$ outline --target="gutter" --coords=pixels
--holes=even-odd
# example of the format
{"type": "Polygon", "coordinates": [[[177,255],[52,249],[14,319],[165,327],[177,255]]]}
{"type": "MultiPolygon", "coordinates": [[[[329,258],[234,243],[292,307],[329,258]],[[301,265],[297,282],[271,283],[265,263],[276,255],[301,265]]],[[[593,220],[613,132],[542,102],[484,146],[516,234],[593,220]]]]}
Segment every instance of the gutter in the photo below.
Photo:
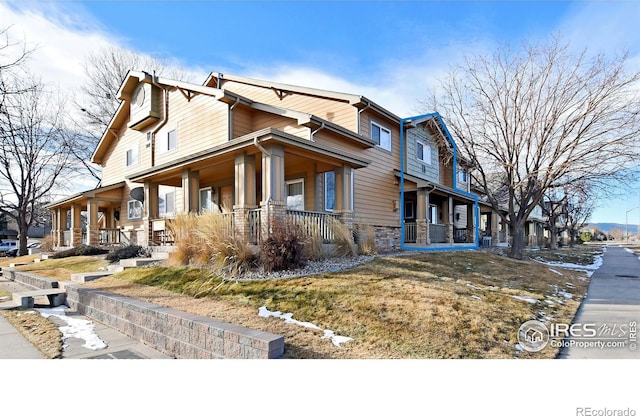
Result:
{"type": "MultiPolygon", "coordinates": [[[[259,140],[258,136],[255,136],[253,142],[256,147],[265,155],[271,157],[271,154],[263,147],[259,144],[259,140]]],[[[271,191],[266,201],[266,216],[268,220],[269,222],[270,220],[270,207],[272,200],[272,198],[271,191]]],[[[267,238],[269,238],[271,229],[270,224],[266,227],[267,229],[267,238]]]]}
{"type": "Polygon", "coordinates": [[[400,224],[401,228],[400,237],[400,245],[402,250],[421,251],[429,252],[432,251],[447,251],[477,249],[479,246],[479,217],[480,219],[478,196],[457,188],[456,180],[457,172],[457,161],[456,157],[457,151],[457,147],[439,113],[435,112],[418,116],[403,118],[400,121],[400,186],[401,190],[400,195],[400,224]],[[474,200],[474,235],[474,246],[465,245],[461,247],[455,247],[455,245],[450,247],[407,247],[404,241],[405,237],[404,198],[405,200],[404,189],[404,173],[405,169],[404,164],[405,149],[404,148],[404,122],[418,118],[424,118],[427,117],[436,117],[444,129],[446,138],[448,139],[453,148],[453,180],[452,182],[454,190],[469,197],[474,200]]]}
{"type": "Polygon", "coordinates": [[[360,110],[358,110],[358,118],[357,123],[358,121],[357,129],[357,133],[360,134],[361,134],[361,115],[363,112],[371,107],[371,103],[367,101],[367,105],[363,108],[360,110]]]}
{"type": "Polygon", "coordinates": [[[311,132],[310,136],[310,140],[312,141],[316,141],[314,139],[314,135],[321,130],[325,128],[325,123],[326,122],[322,121],[320,127],[319,127],[315,130],[311,132]]]}

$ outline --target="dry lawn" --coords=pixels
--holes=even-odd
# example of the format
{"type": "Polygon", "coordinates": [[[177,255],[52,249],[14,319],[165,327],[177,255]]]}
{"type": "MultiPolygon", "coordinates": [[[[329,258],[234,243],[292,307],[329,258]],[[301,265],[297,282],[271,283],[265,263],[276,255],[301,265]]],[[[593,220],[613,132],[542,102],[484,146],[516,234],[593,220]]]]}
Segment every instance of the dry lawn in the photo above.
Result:
{"type": "Polygon", "coordinates": [[[53,359],[62,357],[62,334],[54,323],[33,310],[16,310],[14,311],[0,311],[0,313],[10,323],[28,340],[38,348],[44,358],[53,359]]]}
{"type": "MultiPolygon", "coordinates": [[[[243,282],[224,281],[205,270],[182,267],[140,268],[90,282],[86,286],[101,289],[177,309],[283,335],[285,339],[285,356],[291,358],[515,358],[554,358],[558,351],[550,347],[538,353],[517,353],[517,331],[522,322],[545,315],[559,322],[571,322],[586,291],[588,280],[583,272],[560,269],[562,275],[550,271],[550,267],[533,261],[518,261],[483,251],[425,253],[394,257],[380,257],[368,264],[346,271],[298,279],[243,282]],[[257,313],[260,306],[266,306],[272,311],[291,312],[295,320],[311,322],[320,327],[354,339],[338,348],[322,337],[322,332],[286,323],[276,318],[260,318],[257,313]],[[535,305],[512,296],[521,296],[537,300],[535,305]]],[[[590,263],[597,249],[590,247],[591,254],[579,254],[590,263]]]]}
{"type": "Polygon", "coordinates": [[[105,267],[110,263],[104,259],[104,255],[100,256],[77,256],[59,259],[51,259],[38,263],[34,263],[27,265],[15,267],[18,270],[32,272],[47,277],[63,281],[69,281],[71,273],[92,272],[97,271],[101,268],[105,267]]]}

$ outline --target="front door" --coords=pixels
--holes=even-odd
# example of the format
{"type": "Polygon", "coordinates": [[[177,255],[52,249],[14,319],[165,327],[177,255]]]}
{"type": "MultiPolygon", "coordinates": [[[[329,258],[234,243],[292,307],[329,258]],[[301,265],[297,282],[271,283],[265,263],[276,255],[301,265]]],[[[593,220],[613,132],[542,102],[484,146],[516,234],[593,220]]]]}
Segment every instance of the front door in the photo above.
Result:
{"type": "Polygon", "coordinates": [[[234,185],[227,185],[229,186],[224,186],[220,188],[220,206],[223,212],[231,212],[233,209],[233,197],[234,185]]]}

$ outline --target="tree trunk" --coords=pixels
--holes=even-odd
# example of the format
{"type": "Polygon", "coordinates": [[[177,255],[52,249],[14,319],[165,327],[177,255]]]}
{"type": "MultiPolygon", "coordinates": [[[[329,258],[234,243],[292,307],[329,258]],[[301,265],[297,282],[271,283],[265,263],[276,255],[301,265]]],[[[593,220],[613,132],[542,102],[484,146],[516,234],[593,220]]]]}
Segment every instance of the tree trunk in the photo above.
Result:
{"type": "Polygon", "coordinates": [[[569,245],[572,249],[574,247],[575,243],[575,236],[576,234],[574,230],[572,230],[568,233],[570,234],[570,240],[569,245]]]}
{"type": "Polygon", "coordinates": [[[554,217],[554,221],[549,223],[550,239],[550,249],[554,249],[552,250],[558,249],[558,237],[557,228],[555,224],[555,219],[554,217]]]}
{"type": "Polygon", "coordinates": [[[27,239],[29,227],[27,223],[23,220],[21,218],[18,222],[19,235],[18,254],[19,256],[23,256],[28,254],[27,243],[27,239]]]}
{"type": "Polygon", "coordinates": [[[525,234],[524,225],[524,221],[516,222],[512,227],[512,241],[510,257],[521,260],[523,257],[524,240],[525,234]]]}

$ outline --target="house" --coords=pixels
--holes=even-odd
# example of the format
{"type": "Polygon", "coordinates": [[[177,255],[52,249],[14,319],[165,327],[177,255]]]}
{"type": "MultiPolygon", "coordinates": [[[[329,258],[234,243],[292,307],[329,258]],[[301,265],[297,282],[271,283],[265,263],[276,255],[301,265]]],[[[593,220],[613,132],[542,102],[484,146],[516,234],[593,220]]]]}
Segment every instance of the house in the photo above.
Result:
{"type": "Polygon", "coordinates": [[[93,154],[91,161],[103,167],[100,187],[73,195],[48,205],[54,216],[53,234],[58,246],[134,243],[147,246],[173,243],[168,224],[179,212],[218,212],[225,216],[233,233],[255,244],[268,232],[274,218],[306,219],[322,226],[325,240],[331,240],[329,218],[336,218],[353,230],[366,223],[374,228],[378,249],[385,250],[400,248],[400,214],[415,226],[415,244],[425,245],[439,243],[450,245],[473,242],[475,223],[471,198],[456,189],[451,145],[443,132],[447,131],[439,117],[434,116],[405,122],[409,132],[406,146],[400,150],[400,118],[366,97],[223,74],[212,73],[202,86],[132,71],[125,78],[118,93],[121,103],[93,154]],[[406,200],[400,208],[399,168],[401,151],[406,162],[406,200]],[[82,219],[85,215],[87,227],[83,233],[82,219]]]}

